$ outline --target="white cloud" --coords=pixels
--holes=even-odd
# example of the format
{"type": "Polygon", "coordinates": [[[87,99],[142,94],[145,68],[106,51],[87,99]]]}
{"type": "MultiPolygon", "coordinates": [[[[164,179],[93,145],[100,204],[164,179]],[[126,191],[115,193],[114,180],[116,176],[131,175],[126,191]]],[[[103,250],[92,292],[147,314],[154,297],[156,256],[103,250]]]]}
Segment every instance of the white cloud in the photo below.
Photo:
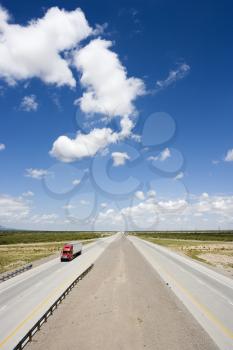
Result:
{"type": "Polygon", "coordinates": [[[106,208],[107,207],[107,203],[103,202],[102,204],[101,202],[101,206],[102,208],[106,208]]]}
{"type": "Polygon", "coordinates": [[[72,139],[64,135],[59,137],[53,144],[53,146],[50,152],[50,155],[64,162],[70,162],[81,159],[85,157],[91,157],[95,155],[100,151],[102,151],[107,148],[110,144],[114,144],[132,135],[131,130],[133,128],[133,124],[129,117],[123,117],[120,122],[121,128],[121,132],[115,132],[110,128],[95,128],[88,134],[77,133],[76,137],[72,139]]]}
{"type": "Polygon", "coordinates": [[[160,207],[161,208],[166,211],[179,211],[184,209],[188,204],[186,200],[182,199],[178,199],[174,200],[169,200],[159,201],[158,204],[160,207]]]}
{"type": "Polygon", "coordinates": [[[130,158],[126,152],[113,152],[112,155],[113,162],[113,166],[117,167],[125,164],[126,160],[129,160],[130,158]]]}
{"type": "Polygon", "coordinates": [[[80,179],[76,179],[72,181],[72,184],[75,186],[79,185],[81,181],[80,179]]]}
{"type": "Polygon", "coordinates": [[[158,156],[151,156],[147,158],[148,160],[153,161],[160,161],[162,162],[171,157],[171,153],[169,149],[170,148],[168,148],[164,149],[158,156]]]}
{"type": "Polygon", "coordinates": [[[118,210],[110,208],[110,209],[100,212],[97,221],[97,227],[100,222],[103,228],[105,224],[107,228],[110,223],[118,224],[123,216],[130,226],[132,223],[141,229],[145,229],[151,226],[156,230],[157,224],[162,225],[163,228],[175,229],[177,228],[176,223],[181,222],[186,226],[184,227],[193,229],[198,227],[202,228],[202,222],[209,222],[209,228],[218,227],[219,222],[226,225],[233,222],[232,220],[233,212],[233,196],[210,195],[205,192],[199,196],[192,195],[189,201],[183,198],[156,200],[155,195],[154,198],[150,198],[149,193],[144,193],[141,191],[137,191],[134,196],[140,200],[140,202],[134,205],[124,207],[118,210]]]}
{"type": "Polygon", "coordinates": [[[31,177],[35,179],[41,179],[45,176],[48,175],[49,172],[47,170],[43,169],[38,169],[28,168],[30,169],[26,169],[26,175],[24,176],[29,177],[31,177]]]}
{"type": "Polygon", "coordinates": [[[10,222],[17,221],[23,219],[27,217],[30,211],[29,205],[28,204],[23,198],[19,197],[14,197],[7,195],[0,195],[0,219],[6,222],[10,222]]]}
{"type": "Polygon", "coordinates": [[[26,191],[28,192],[25,192],[21,195],[24,197],[33,197],[34,196],[34,192],[30,191],[26,191]]]}
{"type": "Polygon", "coordinates": [[[184,177],[184,173],[182,172],[178,173],[174,178],[176,180],[180,180],[184,177]]]}
{"type": "Polygon", "coordinates": [[[228,151],[224,159],[226,162],[232,162],[233,160],[233,149],[232,149],[228,150],[228,151]]]}
{"type": "Polygon", "coordinates": [[[66,204],[68,205],[64,205],[63,208],[64,209],[69,210],[74,208],[76,207],[70,204],[66,204]]]}
{"type": "Polygon", "coordinates": [[[71,139],[66,136],[60,136],[53,144],[52,150],[50,151],[50,155],[59,159],[64,162],[71,162],[84,157],[90,157],[95,155],[98,151],[102,150],[106,147],[111,143],[117,142],[118,138],[118,134],[113,132],[110,128],[97,129],[95,128],[88,134],[83,134],[78,132],[75,139],[71,139]]]}
{"type": "Polygon", "coordinates": [[[220,161],[218,160],[212,160],[212,164],[215,165],[219,164],[220,161]]]}
{"type": "Polygon", "coordinates": [[[6,10],[0,7],[0,75],[8,84],[13,85],[19,80],[29,79],[35,77],[40,78],[43,82],[51,84],[75,86],[76,82],[69,67],[70,61],[64,57],[68,55],[61,55],[61,53],[67,54],[68,50],[75,48],[79,42],[91,34],[92,30],[87,23],[84,13],[79,9],[70,12],[54,7],[50,8],[45,14],[43,18],[31,20],[26,26],[10,23],[11,18],[6,10]]]}
{"type": "Polygon", "coordinates": [[[147,159],[150,161],[155,161],[159,160],[159,156],[149,156],[147,159]]]}
{"type": "Polygon", "coordinates": [[[169,158],[171,157],[171,153],[169,149],[167,148],[163,150],[160,155],[159,159],[160,161],[164,161],[169,158]]]}
{"type": "Polygon", "coordinates": [[[29,221],[32,223],[37,224],[52,224],[57,222],[58,216],[57,214],[53,213],[49,214],[36,214],[31,217],[29,221]]]}
{"type": "Polygon", "coordinates": [[[193,212],[207,213],[217,215],[222,215],[226,217],[232,217],[233,215],[233,196],[221,195],[210,196],[208,193],[204,193],[193,203],[192,208],[193,212]]]}
{"type": "Polygon", "coordinates": [[[75,104],[79,104],[81,109],[85,113],[99,113],[105,115],[106,119],[110,119],[114,117],[120,117],[120,124],[121,130],[117,132],[108,127],[100,128],[95,128],[88,134],[83,134],[78,132],[75,138],[71,139],[64,135],[59,137],[54,142],[51,150],[50,155],[55,157],[64,162],[70,162],[81,159],[85,157],[91,157],[104,150],[110,145],[129,137],[133,137],[132,130],[134,126],[131,116],[136,113],[134,102],[137,97],[145,93],[144,82],[140,79],[132,77],[128,78],[126,69],[122,65],[116,53],[112,52],[109,48],[113,42],[100,39],[94,39],[87,45],[74,53],[74,64],[81,73],[80,83],[86,90],[80,99],[75,101],[75,104]]]}
{"type": "Polygon", "coordinates": [[[79,100],[81,110],[86,113],[99,113],[104,114],[110,117],[119,116],[130,116],[135,112],[135,108],[133,102],[137,97],[145,93],[145,89],[143,81],[140,79],[133,77],[128,78],[126,70],[122,65],[118,57],[118,55],[109,49],[113,43],[99,38],[94,40],[74,54],[74,61],[77,68],[82,73],[80,81],[83,87],[87,90],[79,100]]]}
{"type": "Polygon", "coordinates": [[[24,96],[21,102],[20,107],[23,110],[28,112],[32,111],[36,111],[38,108],[38,103],[36,99],[36,96],[32,94],[33,95],[24,96]]]}
{"type": "Polygon", "coordinates": [[[106,22],[104,23],[100,25],[101,24],[96,24],[95,28],[92,33],[93,35],[98,36],[104,34],[105,31],[108,27],[108,23],[106,22]]]}
{"type": "Polygon", "coordinates": [[[6,148],[5,144],[1,143],[0,146],[0,151],[6,150],[4,149],[6,148]]]}
{"type": "Polygon", "coordinates": [[[135,197],[140,200],[144,200],[145,198],[144,193],[141,191],[136,191],[135,193],[135,197]]]}
{"type": "Polygon", "coordinates": [[[156,90],[154,91],[158,91],[164,89],[173,84],[177,81],[182,79],[188,74],[190,70],[190,66],[184,62],[177,67],[177,69],[173,70],[170,71],[168,77],[164,80],[160,80],[156,82],[156,90]]]}

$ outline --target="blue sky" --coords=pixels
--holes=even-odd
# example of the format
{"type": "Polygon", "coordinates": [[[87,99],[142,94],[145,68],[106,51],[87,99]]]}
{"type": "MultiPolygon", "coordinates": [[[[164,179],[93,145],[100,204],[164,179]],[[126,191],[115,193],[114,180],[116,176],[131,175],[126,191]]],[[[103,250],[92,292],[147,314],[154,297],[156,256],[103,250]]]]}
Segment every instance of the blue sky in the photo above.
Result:
{"type": "Polygon", "coordinates": [[[34,4],[9,0],[1,1],[0,16],[0,162],[1,166],[0,197],[0,226],[33,229],[109,230],[114,229],[233,229],[233,193],[232,186],[233,164],[233,65],[232,23],[233,7],[231,1],[178,1],[120,1],[113,3],[106,1],[69,1],[68,5],[62,1],[38,1],[34,4]]]}

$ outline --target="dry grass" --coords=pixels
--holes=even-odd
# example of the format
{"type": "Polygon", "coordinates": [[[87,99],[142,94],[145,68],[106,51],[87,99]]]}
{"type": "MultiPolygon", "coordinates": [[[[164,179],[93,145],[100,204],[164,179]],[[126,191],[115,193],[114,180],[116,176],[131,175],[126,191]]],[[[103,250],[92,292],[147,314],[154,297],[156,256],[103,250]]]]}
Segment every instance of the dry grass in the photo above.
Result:
{"type": "MultiPolygon", "coordinates": [[[[65,242],[47,242],[45,243],[21,244],[4,245],[0,246],[0,273],[16,269],[26,264],[34,261],[60,252],[61,249],[65,242]]],[[[91,241],[84,241],[83,244],[90,242],[91,241]]]]}
{"type": "Polygon", "coordinates": [[[233,273],[233,242],[227,242],[205,241],[187,240],[167,239],[163,239],[145,236],[146,237],[140,237],[154,243],[164,246],[168,247],[173,250],[177,251],[186,255],[192,258],[220,268],[228,271],[233,273]]]}

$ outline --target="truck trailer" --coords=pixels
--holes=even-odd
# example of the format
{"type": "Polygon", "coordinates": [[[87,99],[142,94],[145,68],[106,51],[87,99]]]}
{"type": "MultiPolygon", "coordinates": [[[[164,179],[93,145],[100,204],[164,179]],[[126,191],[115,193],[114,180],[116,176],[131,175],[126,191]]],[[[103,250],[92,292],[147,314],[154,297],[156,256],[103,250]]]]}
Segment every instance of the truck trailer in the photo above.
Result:
{"type": "Polygon", "coordinates": [[[66,244],[65,244],[62,249],[61,254],[61,262],[64,261],[69,261],[73,260],[76,256],[81,255],[82,251],[82,244],[80,243],[71,242],[66,244]]]}

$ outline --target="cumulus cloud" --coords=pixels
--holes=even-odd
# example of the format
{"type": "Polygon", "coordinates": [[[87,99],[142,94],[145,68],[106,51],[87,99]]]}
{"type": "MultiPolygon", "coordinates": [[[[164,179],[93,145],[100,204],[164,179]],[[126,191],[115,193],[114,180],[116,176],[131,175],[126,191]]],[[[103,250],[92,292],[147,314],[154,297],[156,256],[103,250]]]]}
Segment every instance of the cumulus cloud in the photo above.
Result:
{"type": "Polygon", "coordinates": [[[53,213],[49,214],[36,214],[31,217],[29,221],[30,222],[36,224],[52,224],[57,222],[58,216],[57,214],[53,213]]]}
{"type": "Polygon", "coordinates": [[[163,80],[158,80],[156,83],[156,88],[155,92],[159,90],[160,90],[164,89],[173,84],[179,80],[183,79],[189,72],[190,70],[190,66],[184,62],[177,67],[177,69],[173,70],[170,71],[167,78],[163,80]]]}
{"type": "Polygon", "coordinates": [[[182,172],[178,173],[174,178],[174,180],[180,180],[184,177],[184,173],[182,172]]]}
{"type": "Polygon", "coordinates": [[[87,45],[75,53],[74,58],[74,62],[78,70],[81,71],[81,77],[80,81],[82,85],[86,90],[78,101],[80,105],[81,110],[86,113],[99,113],[104,114],[110,117],[119,116],[127,116],[131,115],[135,112],[134,101],[137,97],[145,93],[145,89],[143,81],[140,79],[133,77],[128,78],[126,70],[121,63],[118,57],[118,55],[109,49],[112,45],[112,42],[98,38],[93,40],[87,45]]]}
{"type": "Polygon", "coordinates": [[[126,160],[129,160],[130,158],[126,152],[113,152],[112,155],[113,162],[113,166],[117,167],[125,164],[126,160]]]}
{"type": "Polygon", "coordinates": [[[80,179],[76,179],[72,181],[72,184],[75,186],[79,185],[81,181],[80,179]]]}
{"type": "Polygon", "coordinates": [[[196,201],[193,205],[192,207],[195,212],[204,213],[209,213],[217,215],[222,215],[226,217],[232,217],[233,213],[233,196],[221,195],[215,195],[211,196],[207,193],[203,193],[196,201]]]}
{"type": "Polygon", "coordinates": [[[22,100],[20,105],[20,109],[21,109],[27,112],[34,111],[36,111],[38,108],[38,103],[35,95],[31,94],[33,95],[24,96],[22,100]]]}
{"type": "MultiPolygon", "coordinates": [[[[77,49],[79,43],[88,36],[102,33],[107,25],[97,26],[95,30],[90,27],[83,12],[79,9],[68,11],[54,7],[50,8],[42,18],[32,20],[25,26],[12,23],[9,13],[0,6],[0,78],[4,79],[8,84],[15,85],[17,81],[36,77],[49,84],[66,85],[74,87],[76,83],[70,67],[75,68],[81,73],[80,83],[85,90],[78,102],[83,113],[100,113],[106,117],[120,117],[121,132],[116,132],[110,128],[94,129],[87,135],[78,133],[75,139],[71,139],[65,136],[60,136],[54,143],[50,154],[65,162],[73,161],[84,157],[91,156],[104,149],[110,144],[132,136],[133,123],[131,117],[137,112],[134,103],[137,97],[145,94],[145,87],[142,80],[134,77],[128,77],[126,69],[121,63],[117,54],[111,50],[112,42],[98,38],[93,40],[85,46],[77,49]]],[[[26,111],[35,111],[39,106],[34,95],[25,96],[21,104],[21,108],[26,111]]]]}
{"type": "Polygon", "coordinates": [[[70,204],[67,204],[63,206],[63,209],[69,210],[74,208],[76,207],[70,204]]]}
{"type": "Polygon", "coordinates": [[[41,79],[44,83],[55,84],[58,86],[67,85],[74,87],[76,82],[69,67],[70,63],[68,59],[65,58],[68,51],[75,48],[79,42],[89,36],[92,31],[87,21],[83,12],[79,9],[70,12],[54,7],[50,8],[45,14],[43,18],[35,19],[31,21],[25,26],[11,23],[11,19],[9,13],[0,6],[0,77],[4,79],[8,84],[13,85],[19,80],[23,80],[35,77],[41,79]]]}
{"type": "Polygon", "coordinates": [[[1,151],[5,150],[6,146],[4,145],[6,144],[0,143],[0,151],[1,151]]]}
{"type": "Polygon", "coordinates": [[[11,222],[23,219],[27,217],[30,211],[30,209],[28,204],[23,198],[19,197],[14,197],[7,195],[0,195],[0,219],[6,222],[11,222]]]}
{"type": "Polygon", "coordinates": [[[153,161],[160,161],[162,162],[171,157],[171,153],[169,149],[170,148],[168,148],[164,149],[158,156],[152,156],[148,157],[148,160],[153,161]]]}
{"type": "Polygon", "coordinates": [[[131,135],[131,131],[133,127],[133,124],[129,117],[122,117],[120,124],[122,129],[118,132],[113,131],[111,128],[95,128],[88,134],[84,134],[80,132],[77,133],[76,138],[72,139],[64,135],[59,137],[53,144],[53,146],[50,152],[50,155],[64,162],[72,162],[81,159],[85,157],[91,157],[95,155],[100,151],[102,151],[106,148],[111,144],[115,144],[119,141],[123,140],[131,135]]]}
{"type": "Polygon", "coordinates": [[[106,32],[105,31],[108,27],[108,23],[106,22],[102,24],[96,24],[95,28],[92,33],[92,34],[96,36],[102,35],[106,32]]]}
{"type": "Polygon", "coordinates": [[[203,222],[209,222],[210,228],[218,227],[218,223],[233,223],[232,219],[233,213],[233,196],[229,195],[210,195],[204,192],[200,196],[192,195],[189,201],[183,198],[171,199],[156,199],[155,192],[151,198],[148,192],[136,191],[135,196],[139,201],[138,203],[118,209],[119,210],[110,208],[107,210],[103,210],[98,217],[97,224],[101,223],[104,227],[104,223],[108,228],[109,222],[113,222],[116,224],[122,220],[122,215],[126,220],[126,222],[131,223],[141,229],[145,229],[151,225],[156,229],[158,222],[165,228],[176,229],[176,223],[179,222],[184,223],[189,229],[193,225],[197,225],[196,220],[199,220],[200,229],[203,222]]]}
{"type": "Polygon", "coordinates": [[[72,139],[66,136],[60,136],[53,144],[52,150],[50,151],[50,155],[64,162],[71,162],[80,159],[84,157],[90,157],[95,155],[98,151],[102,150],[107,146],[112,143],[117,142],[118,138],[118,134],[114,132],[109,128],[98,129],[94,128],[89,134],[83,134],[78,132],[76,138],[72,139]]]}
{"type": "Polygon", "coordinates": [[[135,193],[135,197],[140,200],[144,200],[145,198],[144,193],[141,191],[136,191],[135,193]]]}
{"type": "Polygon", "coordinates": [[[137,112],[134,103],[137,97],[145,93],[145,88],[142,80],[134,77],[128,77],[126,69],[121,63],[117,54],[110,50],[112,42],[98,38],[93,40],[84,47],[79,50],[74,52],[74,64],[81,75],[80,81],[82,86],[85,90],[81,98],[75,101],[83,112],[87,114],[98,113],[104,115],[106,119],[110,119],[114,117],[120,117],[120,124],[121,130],[117,132],[108,127],[100,128],[94,128],[89,134],[85,134],[78,132],[75,138],[73,139],[63,135],[57,138],[54,142],[51,150],[50,155],[64,162],[70,162],[81,159],[85,157],[91,157],[104,150],[110,145],[133,136],[132,130],[134,126],[132,116],[137,112]]]}
{"type": "Polygon", "coordinates": [[[34,196],[34,192],[30,191],[26,191],[28,192],[25,192],[21,195],[24,197],[33,197],[34,196]]]}
{"type": "Polygon", "coordinates": [[[232,149],[228,150],[228,151],[224,159],[226,162],[232,162],[233,160],[233,149],[232,149]]]}
{"type": "Polygon", "coordinates": [[[101,202],[101,206],[102,208],[106,208],[107,207],[107,203],[103,202],[102,204],[101,202]]]}
{"type": "Polygon", "coordinates": [[[38,169],[28,168],[30,169],[26,169],[26,173],[25,175],[26,177],[30,177],[36,179],[41,179],[45,176],[49,174],[49,172],[47,170],[43,169],[38,169]]]}

